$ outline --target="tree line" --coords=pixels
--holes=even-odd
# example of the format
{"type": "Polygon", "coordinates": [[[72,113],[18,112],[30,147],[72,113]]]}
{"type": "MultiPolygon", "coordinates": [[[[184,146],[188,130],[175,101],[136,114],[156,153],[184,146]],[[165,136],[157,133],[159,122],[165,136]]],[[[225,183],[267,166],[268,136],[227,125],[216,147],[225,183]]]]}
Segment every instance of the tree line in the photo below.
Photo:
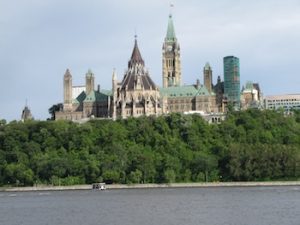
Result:
{"type": "Polygon", "coordinates": [[[295,111],[293,115],[285,116],[282,112],[253,110],[228,113],[226,120],[219,124],[209,124],[197,115],[172,114],[158,117],[144,117],[113,121],[109,120],[92,120],[83,124],[74,123],[69,121],[29,121],[21,122],[13,121],[7,124],[5,120],[0,120],[0,186],[29,186],[39,184],[64,185],[87,184],[96,182],[117,183],[145,183],[239,181],[296,180],[300,178],[300,113],[295,111]]]}

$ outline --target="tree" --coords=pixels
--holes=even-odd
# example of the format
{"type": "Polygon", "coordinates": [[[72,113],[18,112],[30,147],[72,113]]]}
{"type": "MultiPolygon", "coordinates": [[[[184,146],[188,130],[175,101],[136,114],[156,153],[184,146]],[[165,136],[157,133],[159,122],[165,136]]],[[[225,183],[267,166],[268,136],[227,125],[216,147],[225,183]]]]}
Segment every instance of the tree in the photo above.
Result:
{"type": "Polygon", "coordinates": [[[63,104],[61,103],[57,103],[59,104],[55,104],[51,106],[48,110],[49,114],[51,115],[50,120],[54,120],[56,119],[55,117],[55,113],[62,110],[63,108],[63,104]]]}
{"type": "Polygon", "coordinates": [[[142,179],[142,172],[140,170],[136,169],[135,171],[131,171],[129,177],[128,182],[131,183],[141,183],[142,179]]]}
{"type": "Polygon", "coordinates": [[[172,169],[167,169],[164,173],[164,178],[166,183],[171,183],[175,182],[176,176],[175,171],[172,169]]]}
{"type": "Polygon", "coordinates": [[[106,170],[108,171],[104,171],[103,175],[102,173],[103,181],[109,184],[116,183],[118,183],[120,179],[120,173],[118,171],[112,170],[106,170]]]}

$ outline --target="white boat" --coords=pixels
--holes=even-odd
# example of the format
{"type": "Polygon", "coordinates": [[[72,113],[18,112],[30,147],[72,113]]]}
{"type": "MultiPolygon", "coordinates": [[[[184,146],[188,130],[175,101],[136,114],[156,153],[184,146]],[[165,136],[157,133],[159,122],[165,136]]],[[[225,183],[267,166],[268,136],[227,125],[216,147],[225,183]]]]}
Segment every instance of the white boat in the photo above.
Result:
{"type": "Polygon", "coordinates": [[[106,186],[105,185],[107,184],[103,183],[95,183],[93,184],[92,185],[92,189],[95,190],[106,190],[106,186]]]}

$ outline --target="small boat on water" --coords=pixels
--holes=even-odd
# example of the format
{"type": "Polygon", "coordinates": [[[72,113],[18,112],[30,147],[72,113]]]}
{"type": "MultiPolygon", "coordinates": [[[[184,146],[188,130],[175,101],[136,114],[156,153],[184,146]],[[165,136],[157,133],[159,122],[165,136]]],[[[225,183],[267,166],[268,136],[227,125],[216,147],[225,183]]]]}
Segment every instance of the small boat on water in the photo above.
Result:
{"type": "Polygon", "coordinates": [[[106,190],[106,186],[105,185],[107,184],[103,183],[95,183],[93,184],[92,185],[92,189],[95,190],[106,190]]]}

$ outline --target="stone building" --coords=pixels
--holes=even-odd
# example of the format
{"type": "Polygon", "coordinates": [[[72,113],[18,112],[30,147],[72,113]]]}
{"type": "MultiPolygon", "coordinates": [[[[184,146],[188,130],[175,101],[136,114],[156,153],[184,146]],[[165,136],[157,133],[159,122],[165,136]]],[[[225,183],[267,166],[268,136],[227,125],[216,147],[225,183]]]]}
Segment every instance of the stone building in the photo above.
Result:
{"type": "Polygon", "coordinates": [[[112,96],[113,97],[112,114],[113,119],[119,118],[136,117],[144,115],[159,115],[162,113],[160,101],[160,93],[158,88],[152,80],[148,71],[145,67],[145,64],[140,53],[137,42],[137,38],[135,41],[134,46],[130,61],[128,63],[128,68],[124,75],[122,82],[118,82],[115,71],[113,72],[112,83],[112,87],[113,91],[112,96]]]}
{"type": "Polygon", "coordinates": [[[170,13],[169,18],[167,32],[163,45],[162,50],[162,74],[163,88],[175,86],[180,86],[181,84],[181,71],[180,50],[180,46],[175,35],[175,31],[172,18],[172,16],[170,13]]]}
{"type": "Polygon", "coordinates": [[[210,63],[206,63],[206,64],[203,70],[204,84],[204,85],[209,93],[212,93],[213,90],[212,89],[213,86],[212,81],[212,69],[210,65],[208,64],[210,63]]]}
{"type": "Polygon", "coordinates": [[[162,107],[164,113],[179,112],[181,113],[195,111],[202,111],[208,113],[217,111],[216,104],[216,97],[212,89],[212,72],[211,68],[207,62],[203,71],[204,81],[204,85],[200,84],[199,80],[196,81],[196,84],[192,85],[181,85],[181,67],[180,50],[180,46],[176,37],[175,32],[172,16],[171,14],[169,17],[167,32],[164,42],[162,50],[162,72],[163,88],[159,89],[162,97],[162,107]]]}
{"type": "Polygon", "coordinates": [[[286,94],[282,95],[278,95],[266,96],[264,100],[264,105],[266,109],[275,110],[281,109],[287,112],[288,112],[294,109],[299,110],[300,110],[300,94],[286,94]]]}
{"type": "Polygon", "coordinates": [[[29,108],[27,105],[27,102],[26,104],[23,110],[22,109],[21,121],[23,121],[23,122],[27,120],[32,120],[33,118],[33,117],[29,108]]]}
{"type": "Polygon", "coordinates": [[[94,82],[94,75],[90,69],[85,76],[85,86],[73,86],[72,81],[72,75],[67,68],[63,79],[64,87],[64,96],[63,109],[55,113],[55,119],[81,120],[88,118],[112,118],[112,119],[164,114],[173,112],[186,113],[195,113],[206,114],[223,112],[224,108],[223,102],[224,84],[218,76],[218,83],[214,86],[212,82],[213,78],[213,73],[210,64],[206,63],[203,69],[203,85],[198,78],[195,84],[185,85],[181,85],[181,70],[180,47],[179,43],[176,37],[175,32],[172,15],[169,15],[168,22],[167,31],[162,48],[162,87],[160,88],[153,82],[148,71],[145,67],[145,63],[142,57],[135,37],[134,45],[131,57],[128,63],[128,67],[121,81],[117,80],[116,70],[114,70],[112,76],[112,91],[100,90],[100,86],[95,91],[94,82]]]}
{"type": "Polygon", "coordinates": [[[216,95],[216,103],[217,111],[222,112],[226,111],[225,110],[224,93],[224,82],[222,82],[220,76],[218,76],[216,85],[213,85],[213,90],[216,95]]]}
{"type": "Polygon", "coordinates": [[[245,86],[242,87],[241,96],[241,109],[256,108],[262,108],[263,103],[262,102],[262,94],[258,83],[253,83],[250,81],[248,81],[245,86]]]}
{"type": "Polygon", "coordinates": [[[72,76],[68,68],[64,75],[63,84],[64,82],[64,96],[63,109],[55,113],[55,117],[58,121],[59,119],[74,120],[80,120],[85,118],[98,117],[103,117],[107,118],[111,116],[111,106],[110,104],[112,99],[110,91],[100,91],[100,85],[95,91],[94,82],[94,75],[91,70],[88,70],[85,77],[86,82],[86,86],[81,86],[81,90],[80,94],[74,97],[73,91],[78,91],[78,86],[72,86],[72,76]]]}

